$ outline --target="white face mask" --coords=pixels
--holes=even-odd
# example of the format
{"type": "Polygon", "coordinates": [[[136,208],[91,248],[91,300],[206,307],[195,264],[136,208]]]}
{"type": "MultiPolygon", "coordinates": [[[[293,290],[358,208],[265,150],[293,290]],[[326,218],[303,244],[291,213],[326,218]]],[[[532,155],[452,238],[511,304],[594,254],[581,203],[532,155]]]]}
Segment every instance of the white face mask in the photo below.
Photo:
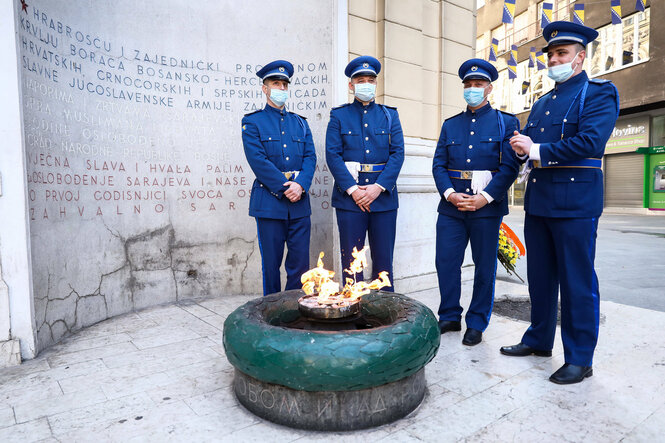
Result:
{"type": "Polygon", "coordinates": [[[359,100],[364,102],[368,102],[374,99],[376,90],[376,84],[368,83],[359,83],[354,85],[354,94],[359,100]]]}
{"type": "Polygon", "coordinates": [[[470,107],[475,107],[481,104],[485,99],[485,88],[468,87],[470,88],[465,88],[463,92],[465,101],[467,102],[470,107]]]}
{"type": "Polygon", "coordinates": [[[574,72],[574,68],[572,66],[573,62],[581,52],[577,52],[574,58],[570,62],[558,65],[553,66],[548,68],[548,77],[549,77],[556,82],[559,83],[565,82],[567,80],[572,76],[574,72]]]}
{"type": "Polygon", "coordinates": [[[279,107],[283,106],[285,103],[288,97],[288,92],[283,90],[277,89],[272,89],[271,87],[270,92],[270,99],[273,103],[279,107]]]}

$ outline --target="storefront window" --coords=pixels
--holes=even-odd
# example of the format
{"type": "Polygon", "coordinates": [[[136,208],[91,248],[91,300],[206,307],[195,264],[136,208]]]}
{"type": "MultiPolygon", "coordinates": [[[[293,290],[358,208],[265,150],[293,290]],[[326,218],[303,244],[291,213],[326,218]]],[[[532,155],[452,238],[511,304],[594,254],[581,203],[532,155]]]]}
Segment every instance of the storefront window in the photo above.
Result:
{"type": "Polygon", "coordinates": [[[665,146],[665,115],[661,115],[652,118],[651,131],[651,146],[665,146]]]}
{"type": "Polygon", "coordinates": [[[647,60],[649,56],[649,41],[650,7],[643,12],[637,12],[623,19],[621,24],[615,25],[608,25],[598,29],[599,35],[597,39],[588,46],[591,63],[590,76],[595,76],[619,69],[647,60]]]}

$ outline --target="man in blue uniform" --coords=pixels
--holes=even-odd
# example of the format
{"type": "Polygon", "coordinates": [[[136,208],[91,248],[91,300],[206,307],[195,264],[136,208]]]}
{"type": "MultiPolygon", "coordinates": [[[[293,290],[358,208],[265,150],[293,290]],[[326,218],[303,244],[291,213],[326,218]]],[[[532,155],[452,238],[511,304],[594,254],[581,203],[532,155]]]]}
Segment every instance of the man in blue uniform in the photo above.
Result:
{"type": "MultiPolygon", "coordinates": [[[[355,97],[353,102],[332,109],[326,135],[326,157],[328,166],[335,180],[331,201],[335,208],[340,236],[340,245],[343,269],[347,269],[353,259],[352,253],[354,246],[360,251],[368,235],[372,264],[372,279],[377,279],[380,271],[388,271],[391,283],[394,279],[392,267],[398,203],[396,183],[404,158],[404,143],[402,129],[396,108],[375,103],[376,78],[381,68],[380,62],[374,57],[362,56],[350,61],[345,70],[346,76],[350,78],[349,87],[355,97]]],[[[355,278],[359,281],[364,278],[360,272],[355,278]]],[[[384,289],[392,292],[393,286],[384,289]]]]}
{"type": "Polygon", "coordinates": [[[439,311],[439,325],[441,333],[461,330],[461,268],[466,247],[470,240],[475,269],[472,299],[465,318],[467,328],[462,343],[471,346],[481,342],[483,332],[488,325],[493,305],[499,231],[502,217],[508,213],[507,191],[517,176],[519,163],[509,144],[510,138],[519,127],[517,117],[493,109],[487,99],[492,89],[491,82],[498,78],[497,70],[489,63],[480,59],[470,59],[462,64],[458,73],[464,84],[464,97],[468,105],[465,111],[446,120],[442,127],[433,162],[433,174],[441,199],[438,209],[436,248],[436,263],[441,299],[439,311]]]}
{"type": "Polygon", "coordinates": [[[548,54],[548,75],[556,82],[555,88],[535,102],[522,135],[517,133],[510,141],[516,153],[533,167],[528,178],[525,199],[525,239],[528,252],[527,269],[531,302],[531,324],[519,344],[500,348],[503,354],[512,356],[537,355],[550,357],[556,330],[558,293],[561,292],[561,333],[564,349],[565,364],[550,377],[550,381],[561,384],[577,383],[592,375],[592,361],[598,335],[599,313],[599,290],[594,264],[598,220],[603,208],[603,179],[601,159],[619,113],[619,97],[615,86],[610,81],[589,79],[582,67],[586,55],[585,46],[599,35],[594,29],[568,22],[558,21],[545,26],[543,35],[549,44],[542,50],[548,54]]]}
{"type": "Polygon", "coordinates": [[[308,193],[316,165],[316,155],[311,132],[305,118],[285,110],[285,103],[288,97],[288,86],[294,71],[292,64],[282,59],[266,64],[256,75],[263,80],[262,91],[266,94],[267,103],[264,109],[245,115],[242,121],[242,137],[246,158],[256,177],[252,187],[248,214],[256,218],[259,245],[262,259],[263,295],[281,291],[280,271],[285,243],[288,249],[285,262],[287,278],[286,290],[301,288],[300,276],[309,269],[310,220],[311,210],[308,193]]]}

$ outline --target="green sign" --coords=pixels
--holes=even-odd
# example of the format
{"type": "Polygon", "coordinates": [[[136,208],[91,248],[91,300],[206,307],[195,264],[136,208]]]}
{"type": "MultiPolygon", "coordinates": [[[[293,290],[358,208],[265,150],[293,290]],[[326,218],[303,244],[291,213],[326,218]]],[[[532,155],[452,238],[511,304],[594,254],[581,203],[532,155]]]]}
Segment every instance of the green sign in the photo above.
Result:
{"type": "Polygon", "coordinates": [[[650,147],[647,157],[645,175],[648,192],[648,207],[651,209],[665,209],[665,146],[650,147]]]}

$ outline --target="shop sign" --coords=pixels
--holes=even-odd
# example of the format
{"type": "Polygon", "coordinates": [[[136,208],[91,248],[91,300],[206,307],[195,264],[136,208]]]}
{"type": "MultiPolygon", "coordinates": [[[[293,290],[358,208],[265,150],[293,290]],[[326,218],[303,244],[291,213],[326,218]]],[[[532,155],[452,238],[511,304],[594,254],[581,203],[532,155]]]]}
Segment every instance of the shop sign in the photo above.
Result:
{"type": "Polygon", "coordinates": [[[648,115],[639,117],[627,119],[619,119],[606,146],[605,154],[611,154],[629,152],[634,152],[637,148],[649,146],[649,128],[650,118],[648,115]]]}

